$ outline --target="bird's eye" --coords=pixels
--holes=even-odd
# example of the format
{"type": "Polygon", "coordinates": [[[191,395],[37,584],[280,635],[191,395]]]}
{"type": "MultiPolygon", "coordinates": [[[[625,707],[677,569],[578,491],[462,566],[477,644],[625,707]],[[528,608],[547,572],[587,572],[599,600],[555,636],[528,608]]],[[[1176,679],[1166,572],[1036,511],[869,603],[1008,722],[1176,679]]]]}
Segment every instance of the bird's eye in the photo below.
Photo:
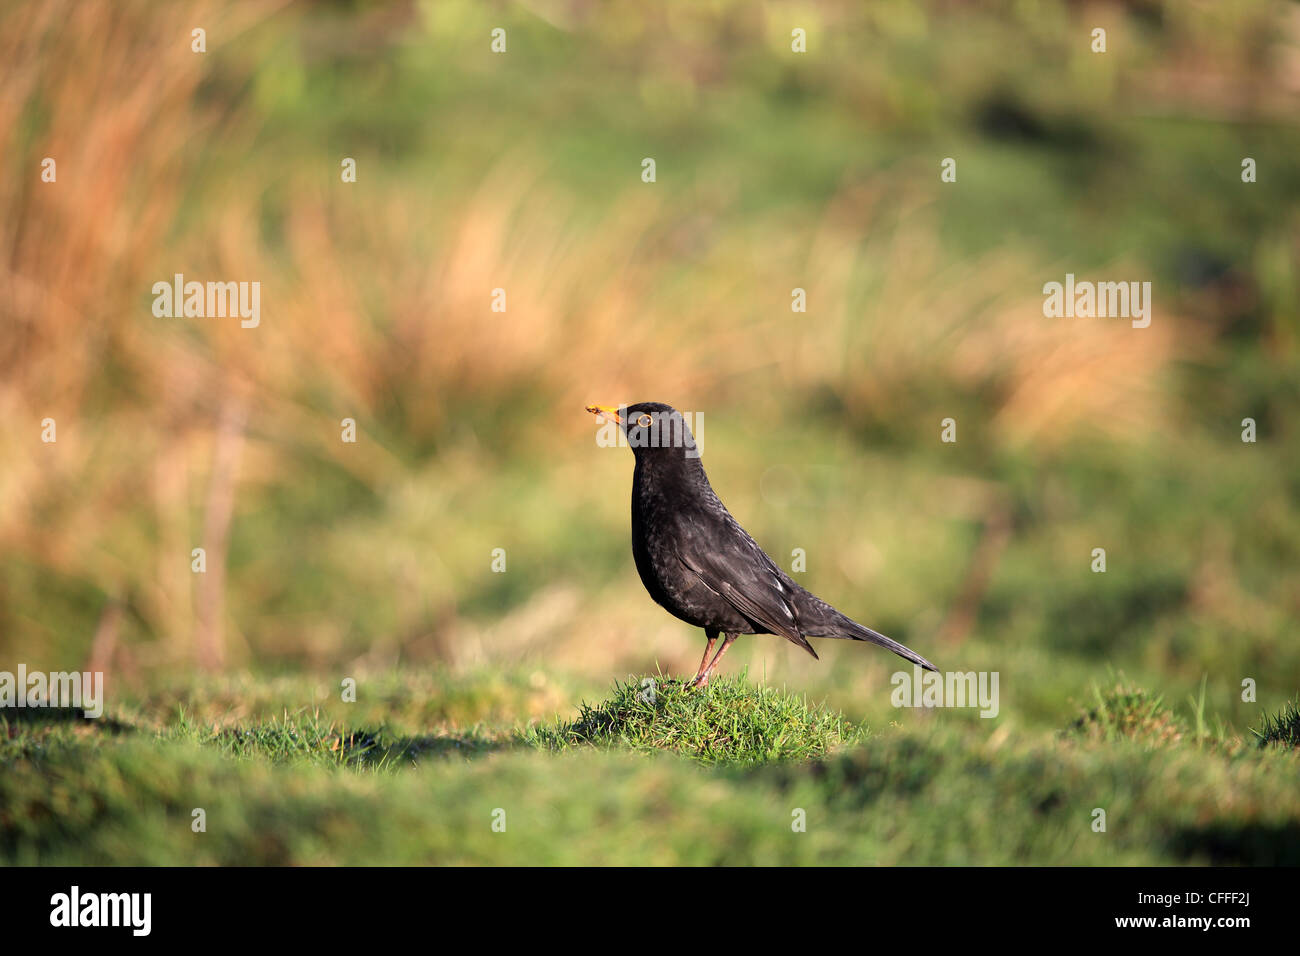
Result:
{"type": "Polygon", "coordinates": [[[652,423],[651,415],[642,413],[637,419],[637,424],[641,427],[649,427],[652,423]]]}

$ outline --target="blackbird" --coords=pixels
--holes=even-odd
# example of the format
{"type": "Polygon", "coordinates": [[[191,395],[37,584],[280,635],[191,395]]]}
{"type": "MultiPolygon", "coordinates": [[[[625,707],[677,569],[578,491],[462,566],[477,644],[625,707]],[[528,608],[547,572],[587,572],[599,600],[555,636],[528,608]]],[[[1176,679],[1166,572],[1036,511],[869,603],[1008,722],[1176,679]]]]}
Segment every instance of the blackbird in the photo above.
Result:
{"type": "Polygon", "coordinates": [[[793,581],[740,526],[714,492],[704,471],[693,436],[680,413],[667,404],[648,402],[621,407],[590,405],[586,410],[617,424],[635,455],[631,516],[632,546],[637,571],[650,596],[673,615],[705,630],[707,645],[697,673],[689,686],[704,686],[738,634],[772,634],[781,636],[818,658],[807,637],[850,639],[878,644],[930,671],[937,670],[930,662],[903,645],[852,620],[793,581]],[[725,637],[715,656],[709,657],[720,634],[725,637]]]}

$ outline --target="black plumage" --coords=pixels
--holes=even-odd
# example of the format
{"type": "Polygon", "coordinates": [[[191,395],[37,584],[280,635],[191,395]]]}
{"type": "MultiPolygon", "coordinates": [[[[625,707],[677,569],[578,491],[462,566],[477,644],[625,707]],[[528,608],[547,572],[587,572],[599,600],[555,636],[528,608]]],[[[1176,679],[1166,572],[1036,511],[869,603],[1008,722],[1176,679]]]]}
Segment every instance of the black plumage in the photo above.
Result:
{"type": "Polygon", "coordinates": [[[631,516],[633,555],[641,580],[653,599],[677,617],[706,630],[706,650],[692,685],[703,685],[738,634],[775,634],[783,637],[817,657],[808,637],[860,640],[882,646],[928,670],[937,670],[930,662],[903,645],[856,622],[794,582],[741,527],[712,490],[685,420],[672,406],[648,401],[619,409],[588,405],[588,410],[617,422],[635,455],[631,516]],[[719,634],[725,635],[722,646],[710,662],[710,654],[719,634]]]}

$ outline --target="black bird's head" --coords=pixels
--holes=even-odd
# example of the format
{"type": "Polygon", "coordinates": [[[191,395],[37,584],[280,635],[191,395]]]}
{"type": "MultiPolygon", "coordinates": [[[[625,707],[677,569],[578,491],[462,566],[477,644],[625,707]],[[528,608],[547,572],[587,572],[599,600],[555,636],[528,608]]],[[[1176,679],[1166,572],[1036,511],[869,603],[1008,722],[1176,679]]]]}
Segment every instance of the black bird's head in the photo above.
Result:
{"type": "Polygon", "coordinates": [[[637,460],[698,459],[699,453],[694,436],[681,413],[668,404],[654,402],[643,402],[626,406],[589,405],[586,410],[607,421],[615,423],[624,434],[637,460]]]}

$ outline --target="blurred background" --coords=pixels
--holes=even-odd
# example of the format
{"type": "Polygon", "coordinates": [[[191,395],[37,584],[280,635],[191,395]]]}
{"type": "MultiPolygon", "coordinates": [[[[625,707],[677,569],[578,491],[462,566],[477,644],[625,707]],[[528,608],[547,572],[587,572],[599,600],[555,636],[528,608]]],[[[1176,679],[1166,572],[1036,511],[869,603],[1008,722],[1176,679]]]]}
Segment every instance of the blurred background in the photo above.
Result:
{"type": "MultiPolygon", "coordinates": [[[[629,548],[630,451],[598,447],[586,404],[661,400],[703,415],[702,457],[720,497],[779,563],[805,550],[804,586],[951,670],[999,670],[1005,717],[1057,725],[1070,704],[1120,673],[1180,700],[1207,679],[1210,714],[1241,729],[1259,712],[1239,699],[1246,676],[1271,707],[1300,688],[1300,168],[1300,6],[1290,2],[899,2],[608,4],[587,2],[83,3],[5,3],[0,34],[0,668],[105,669],[121,687],[208,674],[500,673],[537,693],[536,710],[564,710],[630,672],[693,672],[703,635],[655,607],[638,583],[629,548]],[[1042,286],[1071,272],[1081,279],[1152,281],[1153,322],[1143,331],[1120,319],[1044,319],[1042,286]],[[155,318],[151,287],[173,277],[261,283],[261,320],[155,318]],[[207,549],[207,574],[191,573],[194,547],[207,549]],[[340,441],[342,419],[356,419],[357,443],[340,441]],[[807,54],[791,52],[792,29],[806,30],[807,54]],[[1257,183],[1242,183],[1242,158],[1257,161],[1257,183]],[[957,421],[957,443],[939,442],[946,417],[957,421]],[[57,160],[57,182],[41,182],[43,158],[57,160]],[[807,312],[791,312],[792,289],[806,289],[807,312]],[[957,160],[957,182],[940,182],[945,157],[957,160]],[[57,443],[40,441],[44,418],[57,421],[57,443]],[[341,182],[343,158],[356,159],[356,183],[341,182]],[[1091,572],[1096,547],[1106,548],[1107,573],[1091,572]],[[1258,442],[1241,441],[1246,417],[1258,422],[1258,442]],[[206,53],[191,51],[193,29],[206,30],[206,53]]],[[[890,718],[888,678],[901,662],[870,647],[820,644],[821,664],[772,636],[739,641],[727,668],[828,699],[851,714],[890,718]]]]}

